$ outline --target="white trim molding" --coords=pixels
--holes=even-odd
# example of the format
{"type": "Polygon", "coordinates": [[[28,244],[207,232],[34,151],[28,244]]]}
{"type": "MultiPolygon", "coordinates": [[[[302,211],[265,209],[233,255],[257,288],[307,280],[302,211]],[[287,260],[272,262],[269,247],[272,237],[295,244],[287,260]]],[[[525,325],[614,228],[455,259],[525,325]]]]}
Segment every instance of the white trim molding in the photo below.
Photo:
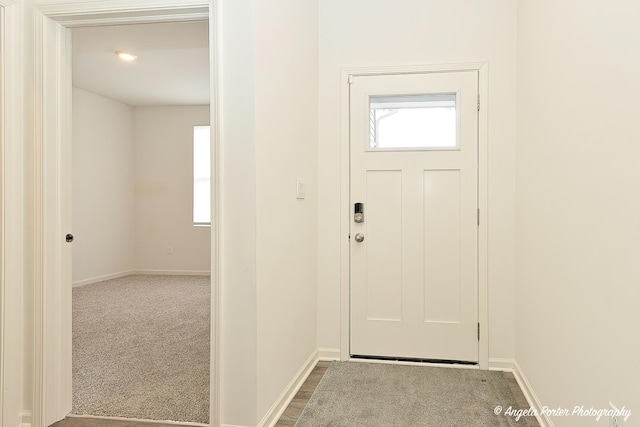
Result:
{"type": "Polygon", "coordinates": [[[518,362],[514,360],[514,366],[513,373],[518,384],[531,408],[536,408],[537,413],[536,417],[541,427],[555,427],[549,416],[541,411],[542,405],[528,380],[518,362]]]}
{"type": "Polygon", "coordinates": [[[258,424],[258,427],[273,427],[277,422],[306,380],[318,362],[318,352],[314,351],[305,362],[291,380],[287,386],[280,395],[258,424]]]}
{"type": "Polygon", "coordinates": [[[209,19],[209,6],[211,2],[207,0],[191,0],[183,2],[179,0],[155,0],[151,1],[139,0],[115,0],[111,1],[100,1],[94,2],[88,1],[75,3],[72,7],[67,3],[42,4],[39,9],[42,13],[67,28],[106,25],[167,22],[205,21],[209,19]]]}
{"type": "Polygon", "coordinates": [[[164,270],[142,269],[137,270],[131,270],[130,274],[147,275],[166,275],[189,276],[211,276],[211,271],[191,270],[164,270]]]}
{"type": "Polygon", "coordinates": [[[419,65],[379,67],[365,67],[343,68],[341,75],[341,123],[340,222],[340,255],[341,259],[340,276],[340,360],[344,361],[349,360],[350,333],[349,329],[350,309],[350,255],[349,251],[350,209],[349,195],[350,191],[350,134],[349,127],[350,123],[349,110],[350,82],[353,76],[362,76],[416,74],[440,72],[478,71],[478,90],[482,105],[479,112],[478,121],[478,206],[481,212],[478,233],[478,321],[480,325],[480,337],[478,347],[478,365],[480,369],[489,369],[489,317],[488,294],[488,218],[490,214],[488,210],[488,89],[488,64],[485,62],[475,63],[419,65]]]}
{"type": "Polygon", "coordinates": [[[141,270],[131,269],[133,270],[128,270],[95,277],[81,280],[73,282],[72,285],[75,288],[108,280],[126,277],[132,275],[151,275],[174,276],[211,276],[211,271],[191,270],[162,270],[140,269],[141,270]]]}
{"type": "Polygon", "coordinates": [[[23,83],[24,79],[23,58],[23,6],[21,0],[0,0],[0,189],[0,344],[0,426],[14,426],[23,424],[23,402],[24,386],[23,381],[24,361],[24,242],[25,233],[24,208],[24,170],[23,83]]]}
{"type": "Polygon", "coordinates": [[[20,418],[20,426],[23,427],[32,427],[32,415],[31,411],[25,411],[21,413],[20,418]]]}
{"type": "MultiPolygon", "coordinates": [[[[71,231],[70,211],[71,95],[71,28],[79,26],[113,24],[210,20],[210,68],[212,147],[212,217],[219,218],[219,133],[218,84],[219,68],[217,52],[221,41],[217,10],[219,0],[100,0],[77,2],[54,0],[32,6],[34,48],[33,80],[29,82],[29,92],[33,94],[31,140],[33,179],[31,186],[33,215],[29,224],[32,231],[34,289],[33,296],[34,323],[33,342],[33,393],[32,424],[38,427],[51,424],[67,415],[71,409],[71,295],[72,290],[70,245],[64,241],[64,235],[71,231]]],[[[212,223],[211,262],[211,285],[212,290],[211,317],[210,426],[220,426],[219,395],[219,321],[218,296],[219,240],[218,223],[212,223]]],[[[210,274],[203,271],[144,271],[144,274],[210,274]]]]}
{"type": "MultiPolygon", "coordinates": [[[[140,419],[136,418],[116,417],[99,416],[89,415],[84,415],[70,414],[66,416],[69,418],[87,419],[102,420],[112,420],[127,421],[135,423],[159,423],[158,420],[140,419]]],[[[185,422],[166,420],[162,420],[160,423],[164,425],[181,426],[186,426],[207,427],[208,424],[199,423],[195,422],[185,422]]]]}
{"type": "Polygon", "coordinates": [[[72,287],[79,287],[91,284],[97,283],[108,280],[126,277],[132,274],[134,270],[126,270],[128,271],[119,272],[95,277],[76,281],[72,283],[72,287]]]}
{"type": "Polygon", "coordinates": [[[542,412],[543,405],[541,403],[524,373],[517,361],[513,359],[493,358],[489,360],[489,370],[511,372],[514,376],[530,407],[536,411],[536,418],[541,427],[554,427],[553,422],[547,414],[542,412]]]}
{"type": "Polygon", "coordinates": [[[318,351],[318,357],[320,361],[337,361],[341,360],[341,354],[340,349],[324,348],[319,348],[318,351]]]}
{"type": "Polygon", "coordinates": [[[513,359],[495,358],[491,358],[489,361],[489,370],[496,371],[513,372],[514,368],[515,361],[513,359]]]}

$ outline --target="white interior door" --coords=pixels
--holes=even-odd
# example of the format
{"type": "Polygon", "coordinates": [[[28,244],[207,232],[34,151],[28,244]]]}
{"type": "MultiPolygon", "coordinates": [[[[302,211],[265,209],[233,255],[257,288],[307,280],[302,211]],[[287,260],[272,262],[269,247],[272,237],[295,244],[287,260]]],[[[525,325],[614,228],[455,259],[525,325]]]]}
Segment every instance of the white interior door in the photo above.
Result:
{"type": "Polygon", "coordinates": [[[478,270],[477,226],[478,204],[478,73],[474,71],[353,77],[350,90],[351,218],[350,242],[351,258],[351,312],[350,355],[365,356],[478,362],[478,270]]]}

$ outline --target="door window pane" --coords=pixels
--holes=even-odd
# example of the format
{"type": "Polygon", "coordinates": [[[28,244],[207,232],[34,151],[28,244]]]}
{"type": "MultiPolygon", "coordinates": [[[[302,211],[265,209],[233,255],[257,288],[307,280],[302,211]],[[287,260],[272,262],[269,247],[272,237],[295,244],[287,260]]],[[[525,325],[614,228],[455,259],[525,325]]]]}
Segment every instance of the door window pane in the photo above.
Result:
{"type": "Polygon", "coordinates": [[[456,94],[452,93],[437,94],[390,96],[370,96],[370,148],[383,150],[404,149],[458,149],[457,127],[456,94]]]}

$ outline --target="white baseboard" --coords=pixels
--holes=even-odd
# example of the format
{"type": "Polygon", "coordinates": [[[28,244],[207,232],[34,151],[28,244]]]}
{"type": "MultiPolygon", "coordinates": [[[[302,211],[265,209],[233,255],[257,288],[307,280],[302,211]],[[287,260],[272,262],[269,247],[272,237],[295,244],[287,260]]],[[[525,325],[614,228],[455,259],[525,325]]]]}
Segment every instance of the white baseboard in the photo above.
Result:
{"type": "Polygon", "coordinates": [[[513,359],[497,359],[489,359],[489,369],[491,370],[512,372],[530,407],[536,410],[536,418],[541,427],[554,427],[553,423],[547,414],[540,413],[543,407],[534,391],[517,361],[513,359]]]}
{"type": "Polygon", "coordinates": [[[72,283],[72,287],[76,287],[83,286],[107,280],[119,278],[128,276],[132,274],[133,270],[128,270],[120,272],[105,275],[91,278],[78,281],[72,283]]]}
{"type": "Polygon", "coordinates": [[[206,427],[210,426],[207,424],[192,422],[187,422],[165,421],[142,419],[134,418],[118,417],[114,417],[98,416],[88,415],[68,414],[67,417],[72,418],[81,418],[101,420],[111,420],[128,421],[134,423],[144,423],[165,424],[168,426],[187,426],[206,427]]]}
{"type": "Polygon", "coordinates": [[[320,361],[339,361],[341,356],[341,353],[339,349],[327,348],[319,348],[318,351],[318,357],[320,361]]]}
{"type": "Polygon", "coordinates": [[[273,427],[277,422],[287,407],[312,371],[318,361],[318,351],[314,351],[309,357],[296,374],[285,389],[262,419],[258,424],[258,427],[273,427]]]}
{"type": "Polygon", "coordinates": [[[149,275],[179,275],[202,276],[210,276],[210,271],[188,270],[164,270],[142,269],[132,270],[130,274],[149,275]]]}
{"type": "Polygon", "coordinates": [[[31,427],[32,425],[32,412],[30,411],[25,411],[20,414],[21,422],[20,427],[31,427]]]}
{"type": "Polygon", "coordinates": [[[187,270],[146,270],[140,269],[138,270],[129,270],[105,275],[77,281],[72,283],[72,287],[78,287],[113,279],[120,278],[136,274],[139,275],[175,275],[179,276],[183,275],[198,276],[209,276],[211,271],[187,270]]]}
{"type": "Polygon", "coordinates": [[[524,394],[531,407],[535,408],[538,413],[536,417],[541,427],[554,427],[554,425],[550,418],[547,414],[540,414],[542,407],[543,407],[521,368],[517,361],[514,360],[514,369],[513,371],[515,378],[524,394]]]}
{"type": "Polygon", "coordinates": [[[493,359],[489,359],[489,370],[493,371],[497,371],[514,372],[514,368],[515,360],[513,359],[495,358],[491,358],[493,359]]]}

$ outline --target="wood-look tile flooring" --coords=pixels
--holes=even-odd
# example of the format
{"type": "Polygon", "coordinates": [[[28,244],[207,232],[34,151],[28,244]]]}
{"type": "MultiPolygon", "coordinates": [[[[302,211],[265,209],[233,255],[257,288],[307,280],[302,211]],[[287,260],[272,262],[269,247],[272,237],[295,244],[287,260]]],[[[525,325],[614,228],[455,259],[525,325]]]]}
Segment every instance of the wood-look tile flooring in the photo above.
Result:
{"type": "Polygon", "coordinates": [[[331,362],[320,361],[313,370],[284,412],[274,427],[287,427],[294,426],[323,376],[325,373],[331,362]]]}
{"type": "Polygon", "coordinates": [[[158,422],[136,421],[123,420],[103,418],[68,417],[61,421],[57,422],[49,427],[159,427],[176,426],[176,424],[171,424],[158,422]]]}
{"type": "MultiPolygon", "coordinates": [[[[294,426],[302,411],[312,395],[330,363],[321,361],[316,366],[286,409],[276,425],[276,427],[281,427],[294,426]]],[[[50,427],[159,427],[176,426],[176,424],[170,424],[158,422],[147,422],[110,419],[87,418],[81,417],[69,417],[54,424],[50,427]]]]}

